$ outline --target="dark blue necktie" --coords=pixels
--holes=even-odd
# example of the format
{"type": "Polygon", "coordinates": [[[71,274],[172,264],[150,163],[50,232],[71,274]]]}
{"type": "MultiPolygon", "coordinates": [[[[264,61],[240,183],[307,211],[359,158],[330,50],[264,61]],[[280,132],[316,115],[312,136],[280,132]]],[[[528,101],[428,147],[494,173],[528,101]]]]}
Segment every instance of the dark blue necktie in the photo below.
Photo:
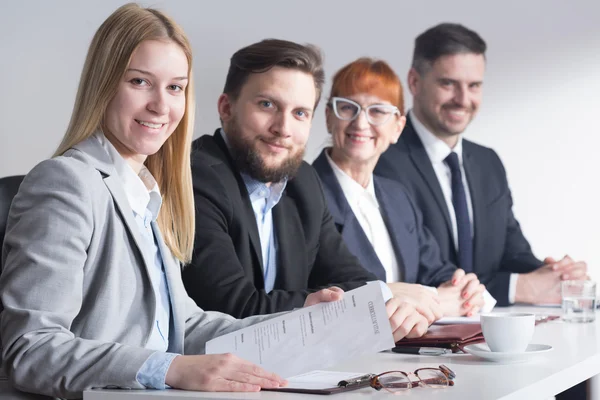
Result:
{"type": "Polygon", "coordinates": [[[463,185],[462,178],[458,157],[455,152],[451,152],[445,160],[451,171],[452,202],[455,213],[457,225],[458,245],[458,266],[467,272],[473,272],[473,247],[471,230],[465,189],[463,185]]]}

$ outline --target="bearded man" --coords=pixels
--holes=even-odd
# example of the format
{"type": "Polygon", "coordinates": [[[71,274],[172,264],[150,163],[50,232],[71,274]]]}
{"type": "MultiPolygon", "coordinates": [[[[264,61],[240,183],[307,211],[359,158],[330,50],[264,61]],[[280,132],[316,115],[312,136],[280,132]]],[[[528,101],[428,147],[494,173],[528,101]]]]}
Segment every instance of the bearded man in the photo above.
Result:
{"type": "MultiPolygon", "coordinates": [[[[319,101],[324,80],[321,53],[316,47],[282,40],[267,39],[244,48],[233,54],[223,93],[217,103],[222,126],[212,135],[206,135],[194,141],[192,147],[192,169],[196,210],[194,252],[192,262],[183,269],[184,284],[191,297],[205,310],[217,310],[238,317],[286,311],[337,297],[341,291],[358,287],[377,278],[362,267],[345,245],[329,212],[317,173],[303,158],[315,109],[319,101]]],[[[435,317],[428,309],[419,311],[404,299],[396,298],[382,281],[381,287],[395,339],[422,335],[435,317]]]]}

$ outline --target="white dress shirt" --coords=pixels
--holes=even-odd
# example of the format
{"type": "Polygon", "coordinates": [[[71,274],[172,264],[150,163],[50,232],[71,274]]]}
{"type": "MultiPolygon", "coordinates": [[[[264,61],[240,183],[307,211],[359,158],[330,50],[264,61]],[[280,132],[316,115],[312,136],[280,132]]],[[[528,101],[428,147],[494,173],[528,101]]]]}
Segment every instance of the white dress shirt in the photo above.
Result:
{"type": "MultiPolygon", "coordinates": [[[[473,210],[471,197],[463,162],[462,133],[460,136],[454,148],[449,147],[446,143],[429,131],[414,114],[411,109],[408,113],[416,133],[420,139],[430,160],[439,183],[446,203],[452,226],[453,238],[455,248],[458,252],[458,237],[456,216],[453,205],[452,200],[451,172],[449,167],[444,161],[447,156],[453,151],[457,154],[458,158],[465,192],[472,235],[477,227],[474,227],[473,220],[473,210]]],[[[514,303],[516,288],[516,283],[518,274],[513,273],[510,277],[508,298],[510,303],[514,303]]]]}
{"type": "Polygon", "coordinates": [[[401,281],[401,275],[392,241],[382,216],[380,207],[375,193],[372,173],[368,184],[365,189],[336,165],[326,151],[326,158],[330,165],[354,214],[368,239],[374,249],[376,254],[384,268],[386,273],[386,282],[397,282],[401,281]]]}

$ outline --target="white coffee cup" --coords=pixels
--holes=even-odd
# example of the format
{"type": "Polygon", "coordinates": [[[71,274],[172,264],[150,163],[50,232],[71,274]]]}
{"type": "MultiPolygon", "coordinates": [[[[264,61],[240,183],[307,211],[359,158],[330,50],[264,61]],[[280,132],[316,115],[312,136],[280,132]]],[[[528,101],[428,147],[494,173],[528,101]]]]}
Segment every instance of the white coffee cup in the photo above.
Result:
{"type": "Polygon", "coordinates": [[[487,344],[492,352],[501,352],[520,353],[525,351],[533,336],[535,325],[535,314],[529,313],[485,313],[480,316],[483,334],[487,344]]]}

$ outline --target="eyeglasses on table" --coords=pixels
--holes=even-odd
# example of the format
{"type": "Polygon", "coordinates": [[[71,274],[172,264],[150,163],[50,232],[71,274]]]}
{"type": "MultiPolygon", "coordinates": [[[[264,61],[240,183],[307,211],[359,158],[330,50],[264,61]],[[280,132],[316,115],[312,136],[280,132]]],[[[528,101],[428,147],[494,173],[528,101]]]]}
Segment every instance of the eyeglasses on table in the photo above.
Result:
{"type": "Polygon", "coordinates": [[[385,390],[391,393],[400,393],[413,388],[422,386],[427,388],[440,389],[455,385],[453,379],[457,376],[451,369],[444,365],[441,365],[437,368],[421,368],[417,369],[413,372],[397,371],[389,371],[373,376],[370,381],[370,386],[377,390],[385,390]]]}

